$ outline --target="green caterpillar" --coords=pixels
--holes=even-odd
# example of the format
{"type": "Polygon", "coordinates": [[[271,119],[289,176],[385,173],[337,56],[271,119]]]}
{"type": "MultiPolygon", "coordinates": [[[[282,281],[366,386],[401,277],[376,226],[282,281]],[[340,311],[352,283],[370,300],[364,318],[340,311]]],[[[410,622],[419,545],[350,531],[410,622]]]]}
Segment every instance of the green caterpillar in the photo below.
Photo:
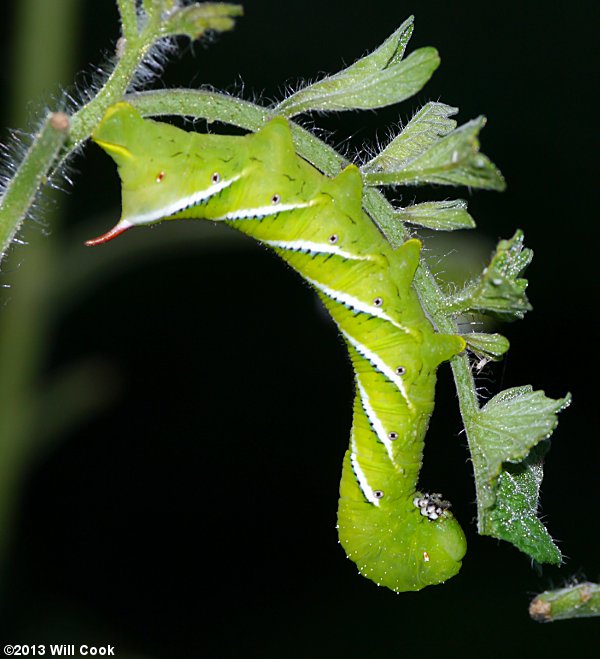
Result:
{"type": "Polygon", "coordinates": [[[116,162],[122,182],[122,218],[111,231],[85,244],[94,245],[106,242],[131,227],[165,220],[191,218],[225,222],[273,249],[315,289],[337,325],[347,345],[355,371],[356,389],[350,446],[344,457],[338,514],[339,541],[364,576],[395,591],[412,591],[447,580],[458,572],[467,547],[463,531],[439,495],[425,495],[416,490],[425,436],[433,406],[437,366],[466,348],[462,337],[437,333],[425,315],[411,283],[420,258],[421,243],[413,238],[394,250],[361,208],[362,182],[360,171],[351,164],[333,179],[322,174],[295,153],[287,120],[275,117],[258,132],[240,137],[190,133],[161,122],[146,120],[128,103],[119,103],[109,108],[92,137],[116,162]]]}

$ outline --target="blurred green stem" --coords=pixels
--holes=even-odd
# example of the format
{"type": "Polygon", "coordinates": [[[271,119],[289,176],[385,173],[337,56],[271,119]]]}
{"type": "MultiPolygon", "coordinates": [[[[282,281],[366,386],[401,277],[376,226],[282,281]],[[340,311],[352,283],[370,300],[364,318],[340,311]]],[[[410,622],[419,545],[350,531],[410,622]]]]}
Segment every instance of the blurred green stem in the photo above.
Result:
{"type": "Polygon", "coordinates": [[[529,611],[531,617],[538,622],[551,622],[559,620],[600,616],[600,584],[589,582],[585,582],[558,589],[544,592],[534,598],[530,604],[529,611]]]}
{"type": "Polygon", "coordinates": [[[33,204],[40,190],[44,186],[48,164],[54,161],[66,138],[66,131],[55,129],[53,118],[57,116],[51,113],[47,115],[40,128],[34,137],[25,157],[15,175],[11,180],[4,194],[0,211],[0,234],[1,256],[5,255],[20,228],[28,210],[33,204]],[[13,220],[18,217],[17,223],[13,220]]]}
{"type": "MultiPolygon", "coordinates": [[[[11,295],[10,303],[3,306],[0,318],[0,464],[0,566],[3,566],[14,528],[14,519],[23,477],[33,455],[36,442],[36,416],[34,412],[39,406],[41,366],[46,353],[50,315],[48,305],[47,286],[52,280],[57,258],[56,231],[50,236],[43,236],[39,230],[31,232],[28,250],[16,250],[6,262],[14,264],[10,277],[11,295]],[[17,268],[15,258],[26,259],[17,268]]],[[[21,0],[15,30],[14,54],[15,69],[10,112],[13,125],[23,125],[26,120],[24,111],[31,99],[40,98],[72,77],[76,39],[77,14],[81,4],[78,0],[21,0]]],[[[57,151],[65,134],[48,127],[33,146],[40,151],[32,153],[31,165],[39,164],[39,156],[47,156],[57,151]]],[[[45,214],[47,223],[55,227],[59,210],[56,199],[45,214]]],[[[38,181],[46,170],[39,168],[31,180],[38,181]]],[[[25,189],[17,190],[24,201],[28,194],[25,176],[25,189]]]]}

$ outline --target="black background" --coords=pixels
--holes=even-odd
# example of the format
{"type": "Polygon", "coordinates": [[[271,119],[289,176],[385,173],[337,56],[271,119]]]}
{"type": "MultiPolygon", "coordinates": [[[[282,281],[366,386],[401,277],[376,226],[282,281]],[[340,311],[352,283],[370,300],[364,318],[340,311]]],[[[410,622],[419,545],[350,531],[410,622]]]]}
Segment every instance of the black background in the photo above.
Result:
{"type": "MultiPolygon", "coordinates": [[[[491,393],[527,382],[556,398],[571,390],[575,402],[562,416],[547,462],[542,497],[544,519],[568,559],[562,569],[533,570],[528,558],[507,544],[475,535],[474,487],[448,368],[440,373],[439,399],[426,448],[423,486],[447,494],[467,531],[469,550],[460,574],[443,586],[397,596],[360,577],[337,543],[335,520],[339,474],[351,419],[352,373],[339,338],[305,285],[271,255],[242,238],[211,248],[192,238],[177,249],[152,250],[152,258],[125,260],[69,306],[52,336],[46,371],[91,354],[110,366],[116,394],[104,411],[81,424],[32,464],[23,486],[17,526],[2,591],[2,629],[7,643],[114,643],[124,657],[429,657],[443,650],[462,656],[575,656],[599,638],[594,619],[541,626],[529,620],[526,605],[533,594],[578,574],[597,581],[599,546],[596,482],[598,475],[595,332],[592,316],[597,306],[596,221],[591,185],[598,150],[592,75],[596,39],[592,3],[513,2],[281,2],[249,1],[236,29],[207,45],[184,46],[156,85],[215,86],[265,103],[282,96],[287,84],[338,70],[378,44],[413,12],[417,25],[409,49],[433,44],[441,53],[442,65],[422,92],[398,108],[312,119],[334,133],[331,142],[350,151],[384,136],[389,126],[408,119],[428,99],[459,106],[461,123],[483,112],[490,120],[482,135],[483,150],[498,164],[509,182],[505,193],[441,189],[409,192],[400,200],[467,197],[486,251],[521,227],[536,256],[528,273],[533,310],[524,321],[502,327],[513,345],[505,363],[487,372],[479,383],[491,393]]],[[[65,233],[90,237],[118,215],[118,183],[110,162],[94,147],[76,162],[75,185],[65,202],[65,233]]],[[[112,1],[86,2],[80,35],[80,68],[100,60],[119,34],[112,1]]],[[[1,27],[8,53],[13,3],[8,3],[9,18],[1,27]]],[[[172,227],[162,225],[152,231],[157,245],[172,227]]],[[[15,262],[28,263],[26,247],[11,255],[15,262]]],[[[12,85],[4,72],[1,82],[4,100],[12,85]]]]}

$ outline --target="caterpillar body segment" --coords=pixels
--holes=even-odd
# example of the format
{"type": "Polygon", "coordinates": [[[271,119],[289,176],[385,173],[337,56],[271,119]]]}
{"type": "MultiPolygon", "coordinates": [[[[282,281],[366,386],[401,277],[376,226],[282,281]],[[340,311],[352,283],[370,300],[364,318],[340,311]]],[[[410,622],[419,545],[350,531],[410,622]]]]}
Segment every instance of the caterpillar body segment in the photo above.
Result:
{"type": "Polygon", "coordinates": [[[362,209],[362,176],[352,164],[334,178],[326,177],[295,153],[287,121],[276,117],[255,134],[237,137],[190,133],[160,122],[143,119],[129,104],[120,103],[110,108],[92,137],[116,162],[122,182],[122,218],[114,229],[87,244],[100,244],[132,226],[167,220],[189,218],[222,221],[271,248],[316,290],[347,344],[355,372],[356,390],[350,445],[343,462],[338,518],[340,543],[363,575],[397,592],[415,590],[444,581],[458,572],[466,547],[463,531],[446,506],[431,505],[417,489],[425,435],[433,407],[437,365],[464,350],[463,338],[437,333],[424,313],[411,283],[422,251],[420,242],[412,238],[394,250],[362,209]]]}

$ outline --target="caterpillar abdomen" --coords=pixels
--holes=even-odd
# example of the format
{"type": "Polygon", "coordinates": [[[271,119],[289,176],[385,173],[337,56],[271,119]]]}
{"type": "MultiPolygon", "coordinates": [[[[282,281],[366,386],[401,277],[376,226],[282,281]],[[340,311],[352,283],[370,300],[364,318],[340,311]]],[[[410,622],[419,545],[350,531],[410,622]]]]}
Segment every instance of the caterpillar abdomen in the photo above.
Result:
{"type": "Polygon", "coordinates": [[[436,333],[424,313],[411,283],[420,258],[421,243],[413,238],[394,251],[362,210],[362,176],[352,164],[335,178],[327,177],[296,155],[286,119],[276,118],[255,134],[239,137],[200,135],[144,119],[129,105],[121,102],[108,110],[93,137],[116,161],[123,183],[123,214],[118,226],[89,245],[105,241],[134,225],[181,218],[211,219],[225,222],[273,249],[316,290],[345,339],[355,371],[356,391],[350,445],[343,462],[338,518],[339,540],[362,574],[396,591],[415,590],[444,581],[458,572],[466,547],[463,532],[439,495],[424,496],[416,490],[425,434],[433,406],[437,365],[465,349],[462,337],[436,333]]]}

